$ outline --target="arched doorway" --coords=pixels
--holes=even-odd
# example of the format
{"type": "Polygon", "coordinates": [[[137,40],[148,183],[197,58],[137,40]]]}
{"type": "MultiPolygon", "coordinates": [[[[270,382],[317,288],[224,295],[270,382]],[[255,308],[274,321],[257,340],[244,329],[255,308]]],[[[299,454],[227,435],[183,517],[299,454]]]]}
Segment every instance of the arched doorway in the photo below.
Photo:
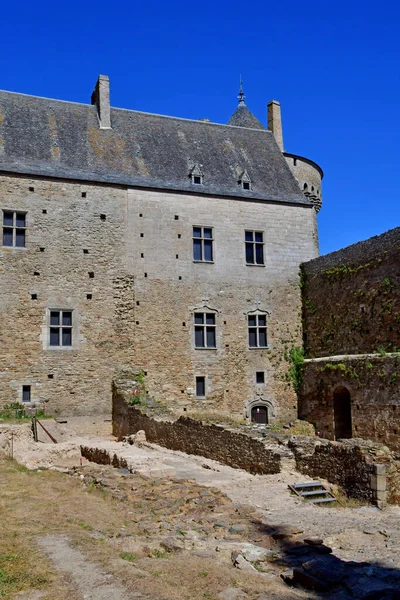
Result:
{"type": "Polygon", "coordinates": [[[334,429],[335,439],[346,439],[352,437],[352,426],[351,403],[350,393],[348,389],[344,387],[339,387],[335,389],[333,396],[334,422],[334,429]]]}
{"type": "Polygon", "coordinates": [[[251,422],[257,423],[260,424],[268,424],[268,411],[267,407],[262,405],[257,405],[259,406],[253,406],[251,409],[251,422]]]}

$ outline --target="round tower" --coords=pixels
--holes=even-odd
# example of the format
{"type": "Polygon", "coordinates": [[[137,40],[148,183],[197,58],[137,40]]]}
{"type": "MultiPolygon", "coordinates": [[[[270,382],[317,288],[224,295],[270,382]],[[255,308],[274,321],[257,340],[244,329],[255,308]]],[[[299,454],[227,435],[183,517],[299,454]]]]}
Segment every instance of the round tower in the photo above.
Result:
{"type": "Polygon", "coordinates": [[[309,159],[295,154],[289,153],[284,150],[283,141],[282,124],[280,103],[272,99],[268,104],[268,129],[273,133],[276,140],[288,165],[292,172],[302,192],[311,201],[317,213],[321,209],[322,203],[322,187],[323,171],[316,163],[309,159]]]}

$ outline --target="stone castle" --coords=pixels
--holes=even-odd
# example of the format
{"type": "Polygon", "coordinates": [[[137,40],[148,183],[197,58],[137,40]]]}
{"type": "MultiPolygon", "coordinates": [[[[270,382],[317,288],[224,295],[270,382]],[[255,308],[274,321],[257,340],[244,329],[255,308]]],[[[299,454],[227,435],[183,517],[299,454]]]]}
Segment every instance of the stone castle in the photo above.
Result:
{"type": "Polygon", "coordinates": [[[237,108],[227,124],[176,118],[110,107],[109,79],[100,75],[89,105],[0,91],[0,191],[2,218],[2,246],[0,250],[0,407],[12,402],[39,404],[55,415],[103,413],[111,411],[111,383],[116,371],[128,365],[142,370],[147,392],[154,398],[179,411],[221,411],[261,423],[297,417],[297,397],[287,377],[286,349],[302,342],[299,264],[319,256],[316,213],[321,206],[321,169],[313,161],[284,151],[279,102],[268,103],[268,130],[248,109],[241,89],[237,108]]]}

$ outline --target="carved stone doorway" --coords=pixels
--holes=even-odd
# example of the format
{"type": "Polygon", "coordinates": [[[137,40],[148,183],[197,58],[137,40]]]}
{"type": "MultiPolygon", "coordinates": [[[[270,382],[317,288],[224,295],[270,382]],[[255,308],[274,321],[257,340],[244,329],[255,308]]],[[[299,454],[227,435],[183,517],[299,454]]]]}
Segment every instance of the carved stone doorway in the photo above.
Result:
{"type": "Polygon", "coordinates": [[[255,423],[262,424],[268,424],[268,410],[266,406],[253,406],[251,410],[251,421],[255,423]]]}

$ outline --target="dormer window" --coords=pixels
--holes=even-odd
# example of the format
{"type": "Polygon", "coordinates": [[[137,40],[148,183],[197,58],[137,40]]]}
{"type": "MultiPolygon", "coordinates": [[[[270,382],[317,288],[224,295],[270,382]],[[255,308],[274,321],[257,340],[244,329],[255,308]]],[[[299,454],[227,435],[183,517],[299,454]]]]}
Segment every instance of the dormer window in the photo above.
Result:
{"type": "Polygon", "coordinates": [[[202,185],[203,181],[203,173],[198,163],[195,163],[195,164],[190,171],[189,174],[192,184],[197,185],[202,185]]]}
{"type": "Polygon", "coordinates": [[[246,170],[244,170],[240,176],[238,182],[239,185],[241,185],[242,189],[248,191],[252,190],[251,189],[251,180],[246,170]]]}

